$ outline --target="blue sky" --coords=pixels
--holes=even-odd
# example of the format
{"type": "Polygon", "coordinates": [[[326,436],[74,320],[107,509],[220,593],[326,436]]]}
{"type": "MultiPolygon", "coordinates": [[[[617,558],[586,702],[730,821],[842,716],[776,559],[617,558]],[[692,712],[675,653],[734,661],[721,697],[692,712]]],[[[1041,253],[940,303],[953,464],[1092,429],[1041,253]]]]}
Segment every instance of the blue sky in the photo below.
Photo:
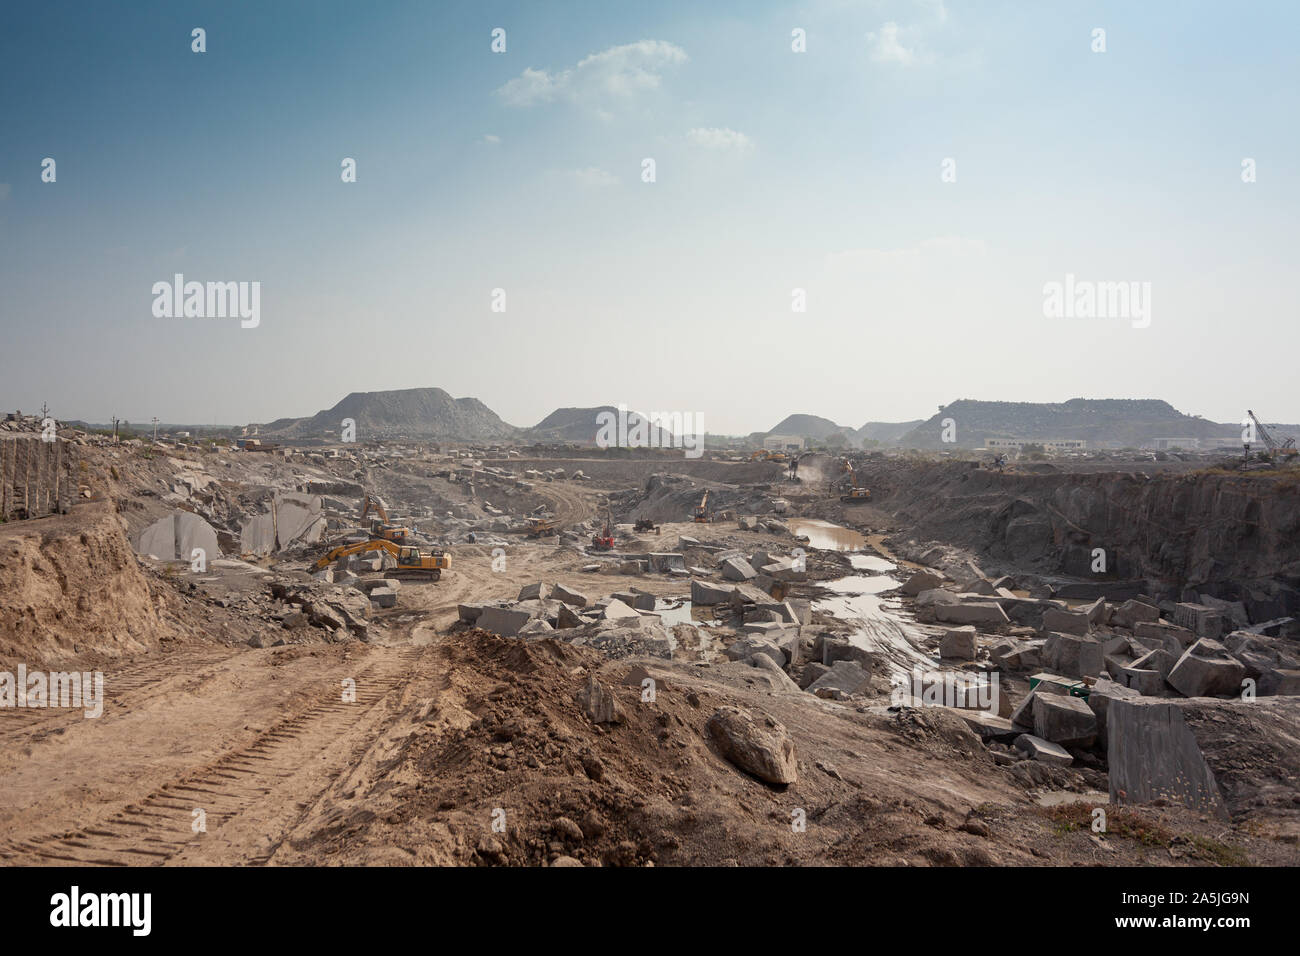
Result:
{"type": "Polygon", "coordinates": [[[922,417],[956,397],[1057,402],[1072,397],[1157,397],[1216,420],[1238,420],[1248,405],[1268,420],[1300,421],[1300,397],[1284,372],[1300,342],[1294,285],[1300,59],[1294,43],[1300,8],[1292,4],[904,2],[574,4],[256,3],[47,4],[4,12],[0,28],[0,408],[50,406],[63,418],[242,422],[313,413],[352,391],[434,385],[482,400],[513,424],[531,425],[558,406],[609,404],[702,414],[708,430],[742,434],[803,411],[848,424],[922,417]],[[227,319],[155,319],[150,288],[178,272],[197,281],[261,281],[263,314],[256,330],[227,319]],[[1042,286],[1069,273],[1086,280],[1151,282],[1151,321],[1045,318],[1042,286]],[[357,159],[357,183],[340,182],[342,158],[357,159]],[[57,183],[40,182],[42,158],[57,160],[57,183]],[[190,52],[193,27],[207,30],[207,53],[190,52]],[[507,312],[490,312],[492,289],[506,289],[507,312]],[[506,29],[507,52],[490,51],[494,27],[506,29]],[[791,312],[793,288],[806,289],[807,312],[791,312]],[[1240,181],[1244,157],[1256,160],[1257,182],[1240,181]],[[806,30],[807,52],[791,52],[793,28],[806,30]],[[641,182],[643,158],[656,160],[656,182],[641,182]],[[940,181],[943,159],[956,160],[956,182],[940,181]],[[1095,27],[1106,29],[1106,52],[1091,52],[1095,27]]]}

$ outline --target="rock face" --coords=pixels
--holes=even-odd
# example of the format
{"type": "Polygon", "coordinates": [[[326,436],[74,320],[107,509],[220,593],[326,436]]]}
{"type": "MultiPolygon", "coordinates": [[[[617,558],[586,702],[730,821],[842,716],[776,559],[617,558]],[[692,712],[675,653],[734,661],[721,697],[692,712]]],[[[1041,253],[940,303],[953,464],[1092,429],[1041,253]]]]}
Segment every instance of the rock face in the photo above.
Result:
{"type": "Polygon", "coordinates": [[[202,549],[207,562],[222,556],[215,530],[200,516],[184,511],[175,511],[141,531],[132,543],[136,552],[142,555],[151,555],[157,559],[191,561],[194,549],[202,549]]]}
{"type": "Polygon", "coordinates": [[[793,784],[797,778],[797,766],[794,743],[783,725],[764,714],[756,717],[747,711],[734,707],[720,707],[707,723],[708,733],[722,755],[737,767],[769,783],[780,785],[793,784]]]}

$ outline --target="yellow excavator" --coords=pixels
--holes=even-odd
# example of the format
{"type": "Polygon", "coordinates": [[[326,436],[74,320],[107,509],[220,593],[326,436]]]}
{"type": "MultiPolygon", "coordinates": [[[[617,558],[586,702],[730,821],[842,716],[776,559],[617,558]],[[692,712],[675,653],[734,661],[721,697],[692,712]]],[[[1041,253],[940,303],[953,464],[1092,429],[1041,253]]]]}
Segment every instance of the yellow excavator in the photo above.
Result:
{"type": "Polygon", "coordinates": [[[694,514],[693,521],[699,523],[708,523],[712,521],[712,517],[707,510],[707,500],[710,492],[706,490],[699,504],[694,510],[694,514]]]}
{"type": "Polygon", "coordinates": [[[373,510],[377,517],[371,521],[368,530],[373,538],[386,540],[402,545],[406,540],[410,529],[390,523],[389,516],[383,501],[377,495],[366,493],[360,519],[362,526],[366,526],[367,518],[373,510]]]}
{"type": "Polygon", "coordinates": [[[423,552],[415,546],[402,546],[386,539],[376,538],[368,541],[338,546],[325,554],[313,565],[313,570],[323,570],[336,560],[355,554],[377,551],[383,551],[393,556],[397,566],[389,571],[398,577],[424,577],[432,581],[440,580],[442,570],[451,568],[451,555],[423,552]]]}
{"type": "Polygon", "coordinates": [[[862,486],[857,472],[850,461],[845,459],[843,463],[843,469],[851,477],[853,485],[845,494],[841,495],[840,500],[846,503],[857,503],[871,501],[871,494],[870,490],[862,486]]]}

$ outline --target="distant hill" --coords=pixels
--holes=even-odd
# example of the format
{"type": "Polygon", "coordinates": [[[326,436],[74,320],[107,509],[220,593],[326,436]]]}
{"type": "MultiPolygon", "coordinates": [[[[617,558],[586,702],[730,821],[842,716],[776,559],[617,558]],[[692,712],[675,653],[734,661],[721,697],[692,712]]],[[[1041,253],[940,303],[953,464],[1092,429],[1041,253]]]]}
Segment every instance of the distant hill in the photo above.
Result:
{"type": "Polygon", "coordinates": [[[854,434],[858,442],[875,441],[885,444],[896,442],[906,434],[922,424],[922,420],[918,419],[907,422],[896,423],[880,422],[868,422],[859,428],[854,434]]]}
{"type": "Polygon", "coordinates": [[[353,419],[356,424],[358,442],[377,437],[477,441],[511,439],[520,435],[521,430],[504,422],[490,409],[476,398],[454,398],[441,388],[415,388],[399,390],[351,393],[333,407],[308,418],[282,419],[260,426],[258,434],[285,438],[340,437],[343,419],[353,419]]]}
{"type": "MultiPolygon", "coordinates": [[[[603,413],[613,414],[616,423],[619,412],[616,407],[607,405],[587,408],[558,408],[532,428],[526,429],[526,437],[535,441],[586,444],[594,443],[601,424],[599,417],[603,413]]],[[[647,419],[648,434],[652,442],[660,447],[671,444],[672,433],[649,424],[647,419]]],[[[642,414],[629,409],[625,414],[629,431],[645,418],[642,414]]]]}
{"type": "Polygon", "coordinates": [[[803,437],[823,441],[834,435],[840,435],[851,442],[856,439],[855,429],[839,425],[829,419],[809,414],[793,414],[788,416],[766,433],[770,436],[786,435],[803,437]]]}
{"type": "Polygon", "coordinates": [[[952,403],[901,437],[900,445],[918,448],[942,448],[943,421],[951,418],[956,425],[956,447],[981,447],[988,438],[1039,439],[1083,439],[1095,447],[1099,443],[1115,443],[1119,446],[1135,446],[1155,438],[1196,438],[1204,440],[1228,439],[1240,431],[1238,426],[1224,425],[1180,412],[1164,401],[1151,399],[1088,399],[1076,398],[1063,403],[988,402],[963,399],[952,403]]]}

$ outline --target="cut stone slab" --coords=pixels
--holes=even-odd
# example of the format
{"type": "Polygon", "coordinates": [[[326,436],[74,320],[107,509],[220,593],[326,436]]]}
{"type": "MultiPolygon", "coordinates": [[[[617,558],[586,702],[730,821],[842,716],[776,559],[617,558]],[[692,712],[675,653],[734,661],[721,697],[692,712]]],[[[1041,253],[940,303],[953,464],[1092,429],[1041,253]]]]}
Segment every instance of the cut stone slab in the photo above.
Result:
{"type": "Polygon", "coordinates": [[[1052,609],[1043,612],[1041,627],[1045,631],[1058,632],[1082,636],[1090,634],[1091,622],[1087,614],[1075,611],[1052,609]]]}
{"type": "Polygon", "coordinates": [[[573,607],[585,607],[588,603],[588,597],[584,594],[557,584],[553,589],[551,593],[551,598],[562,602],[573,607]]]}
{"type": "Polygon", "coordinates": [[[1208,697],[1224,695],[1239,695],[1242,689],[1242,681],[1245,676],[1245,668],[1241,663],[1228,655],[1226,647],[1217,641],[1205,637],[1192,644],[1165,677],[1169,684],[1187,697],[1208,697]]]}
{"type": "Polygon", "coordinates": [[[458,604],[458,611],[459,620],[465,623],[472,623],[476,622],[487,605],[475,603],[469,604],[458,604]]]}
{"type": "Polygon", "coordinates": [[[936,620],[943,623],[997,625],[1009,623],[1009,619],[1001,607],[994,603],[973,603],[939,604],[935,606],[936,620]]]}
{"type": "Polygon", "coordinates": [[[922,607],[943,604],[957,604],[961,602],[956,592],[941,588],[934,588],[918,593],[915,603],[918,607],[922,607]]]}
{"type": "Polygon", "coordinates": [[[1141,696],[1138,691],[1108,679],[1102,678],[1097,680],[1090,690],[1088,704],[1097,719],[1099,738],[1106,743],[1107,717],[1110,702],[1115,699],[1132,700],[1141,696]]]}
{"type": "Polygon", "coordinates": [[[396,606],[397,600],[397,592],[391,588],[385,587],[378,587],[370,590],[369,595],[371,603],[377,607],[383,608],[387,608],[396,606]]]}
{"type": "Polygon", "coordinates": [[[693,605],[708,606],[726,603],[730,600],[733,591],[732,587],[719,585],[692,578],[691,587],[691,600],[693,605]]]}
{"type": "Polygon", "coordinates": [[[779,666],[783,667],[788,659],[786,653],[775,643],[757,635],[746,635],[740,637],[727,647],[724,653],[727,658],[734,661],[748,661],[756,655],[766,655],[779,666]]]}
{"type": "Polygon", "coordinates": [[[1046,639],[1042,654],[1045,665],[1048,669],[1072,678],[1093,677],[1098,676],[1103,668],[1103,651],[1102,644],[1091,636],[1062,633],[1052,633],[1046,639]]]}
{"type": "Polygon", "coordinates": [[[612,599],[600,613],[600,620],[620,621],[639,620],[640,616],[635,609],[619,599],[612,599]]]}
{"type": "Polygon", "coordinates": [[[1138,622],[1154,622],[1159,620],[1160,616],[1159,608],[1136,600],[1128,600],[1113,611],[1110,622],[1113,626],[1117,626],[1132,630],[1138,622]]]}
{"type": "Polygon", "coordinates": [[[1064,747],[1038,736],[1030,734],[1022,734],[1014,740],[1014,746],[1026,754],[1032,759],[1045,763],[1061,766],[1070,766],[1073,762],[1073,757],[1064,747]]]}
{"type": "Polygon", "coordinates": [[[976,660],[977,654],[977,633],[973,624],[946,630],[939,646],[940,657],[950,659],[976,660]]]}
{"type": "Polygon", "coordinates": [[[1005,740],[1020,734],[1020,730],[1012,725],[1009,719],[979,709],[960,709],[955,712],[974,730],[985,740],[1005,740]]]}
{"type": "Polygon", "coordinates": [[[767,782],[779,785],[793,784],[797,779],[797,763],[794,743],[783,725],[766,715],[754,715],[737,707],[720,707],[706,723],[709,735],[723,757],[739,768],[767,782]]]}
{"type": "Polygon", "coordinates": [[[1036,694],[1033,707],[1035,735],[1058,744],[1083,748],[1090,747],[1095,742],[1097,733],[1097,718],[1085,701],[1072,696],[1052,694],[1036,694]]]}
{"type": "Polygon", "coordinates": [[[743,558],[728,558],[721,563],[721,572],[724,579],[735,581],[749,581],[757,576],[757,572],[743,558]]]}
{"type": "Polygon", "coordinates": [[[524,585],[519,592],[516,601],[539,600],[544,600],[549,596],[551,589],[549,585],[541,582],[537,582],[524,585]]]}
{"type": "Polygon", "coordinates": [[[503,636],[516,636],[518,632],[532,617],[530,611],[511,608],[503,608],[492,606],[483,608],[476,621],[478,627],[503,636]]]}
{"type": "Polygon", "coordinates": [[[945,580],[941,574],[927,570],[917,570],[900,589],[905,595],[916,597],[924,591],[941,588],[945,580]]]}
{"type": "Polygon", "coordinates": [[[557,613],[556,626],[557,629],[568,629],[581,626],[584,622],[573,609],[566,604],[561,604],[557,613]]]}
{"type": "Polygon", "coordinates": [[[870,673],[856,663],[849,661],[836,661],[829,670],[807,688],[808,692],[834,699],[849,696],[860,691],[869,683],[870,673]]]}

